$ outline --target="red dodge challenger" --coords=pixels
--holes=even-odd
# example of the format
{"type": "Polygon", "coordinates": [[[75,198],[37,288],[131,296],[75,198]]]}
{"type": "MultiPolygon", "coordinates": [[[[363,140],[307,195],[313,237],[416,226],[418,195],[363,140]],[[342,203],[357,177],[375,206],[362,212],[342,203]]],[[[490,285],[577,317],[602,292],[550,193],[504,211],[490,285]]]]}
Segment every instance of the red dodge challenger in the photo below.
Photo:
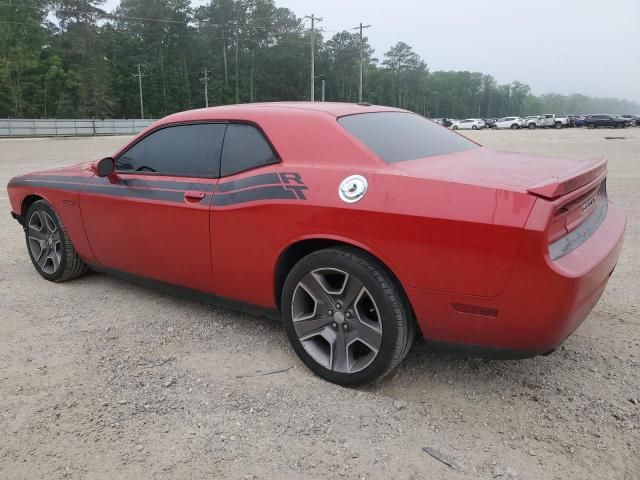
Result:
{"type": "Polygon", "coordinates": [[[323,378],[345,386],[377,380],[401,363],[418,331],[428,341],[511,357],[523,357],[550,352],[576,329],[598,301],[619,258],[626,221],[624,213],[607,199],[605,160],[579,161],[489,150],[416,114],[388,107],[327,103],[270,103],[210,108],[177,113],[156,122],[114,155],[96,162],[15,177],[8,185],[13,217],[23,224],[28,252],[38,273],[49,281],[67,281],[92,270],[119,274],[195,296],[202,300],[281,318],[292,347],[308,367],[323,378]]]}

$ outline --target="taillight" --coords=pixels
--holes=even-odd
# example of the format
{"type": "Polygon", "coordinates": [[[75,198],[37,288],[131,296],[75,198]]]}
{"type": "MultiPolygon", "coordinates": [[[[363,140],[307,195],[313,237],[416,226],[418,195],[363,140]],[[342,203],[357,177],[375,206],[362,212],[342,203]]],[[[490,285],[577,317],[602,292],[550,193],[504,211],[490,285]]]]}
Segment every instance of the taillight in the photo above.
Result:
{"type": "Polygon", "coordinates": [[[575,229],[595,211],[599,201],[606,201],[606,192],[605,181],[603,183],[591,191],[568,203],[557,208],[554,213],[548,229],[549,243],[552,243],[566,235],[575,229]]]}
{"type": "Polygon", "coordinates": [[[567,234],[568,232],[566,225],[566,218],[569,211],[566,207],[560,207],[555,211],[553,216],[549,228],[549,243],[551,243],[567,234]]]}

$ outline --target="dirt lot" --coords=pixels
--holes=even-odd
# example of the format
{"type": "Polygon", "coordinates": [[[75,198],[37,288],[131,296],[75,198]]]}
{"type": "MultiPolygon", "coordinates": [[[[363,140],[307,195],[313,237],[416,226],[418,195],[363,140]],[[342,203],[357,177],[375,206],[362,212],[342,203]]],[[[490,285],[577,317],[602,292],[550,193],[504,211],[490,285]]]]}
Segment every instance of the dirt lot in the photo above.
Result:
{"type": "MultiPolygon", "coordinates": [[[[519,361],[494,361],[471,359],[434,352],[418,342],[398,371],[377,385],[356,389],[339,388],[314,377],[294,356],[279,325],[259,318],[202,305],[94,273],[66,284],[50,284],[39,277],[28,259],[21,229],[10,217],[6,190],[0,190],[0,417],[0,478],[298,478],[404,478],[639,479],[640,467],[640,128],[623,130],[592,130],[481,131],[469,135],[486,145],[504,149],[578,157],[605,155],[610,159],[609,195],[629,212],[629,227],[621,260],[603,298],[582,327],[554,355],[519,361]],[[288,367],[284,373],[259,375],[288,367]]],[[[5,185],[13,175],[109,155],[128,138],[0,140],[0,184],[5,185]]]]}

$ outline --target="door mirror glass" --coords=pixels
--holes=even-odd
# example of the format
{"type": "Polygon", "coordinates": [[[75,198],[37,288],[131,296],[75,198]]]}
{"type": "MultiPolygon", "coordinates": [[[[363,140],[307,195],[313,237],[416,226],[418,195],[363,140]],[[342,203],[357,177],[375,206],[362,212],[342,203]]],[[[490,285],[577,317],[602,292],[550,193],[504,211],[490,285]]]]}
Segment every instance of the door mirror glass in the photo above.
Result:
{"type": "Polygon", "coordinates": [[[110,157],[106,157],[98,161],[95,167],[97,177],[107,177],[113,175],[115,171],[115,164],[114,159],[110,157]]]}

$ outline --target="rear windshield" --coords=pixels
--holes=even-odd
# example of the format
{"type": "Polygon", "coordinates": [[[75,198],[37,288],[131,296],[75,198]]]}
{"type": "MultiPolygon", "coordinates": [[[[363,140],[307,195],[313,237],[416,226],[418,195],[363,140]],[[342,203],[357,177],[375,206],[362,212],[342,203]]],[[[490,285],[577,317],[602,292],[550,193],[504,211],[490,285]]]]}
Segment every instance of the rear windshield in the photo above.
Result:
{"type": "Polygon", "coordinates": [[[343,116],[337,120],[346,130],[357,138],[386,162],[390,163],[462,151],[474,148],[476,144],[457,134],[416,114],[401,112],[376,112],[343,116]]]}

